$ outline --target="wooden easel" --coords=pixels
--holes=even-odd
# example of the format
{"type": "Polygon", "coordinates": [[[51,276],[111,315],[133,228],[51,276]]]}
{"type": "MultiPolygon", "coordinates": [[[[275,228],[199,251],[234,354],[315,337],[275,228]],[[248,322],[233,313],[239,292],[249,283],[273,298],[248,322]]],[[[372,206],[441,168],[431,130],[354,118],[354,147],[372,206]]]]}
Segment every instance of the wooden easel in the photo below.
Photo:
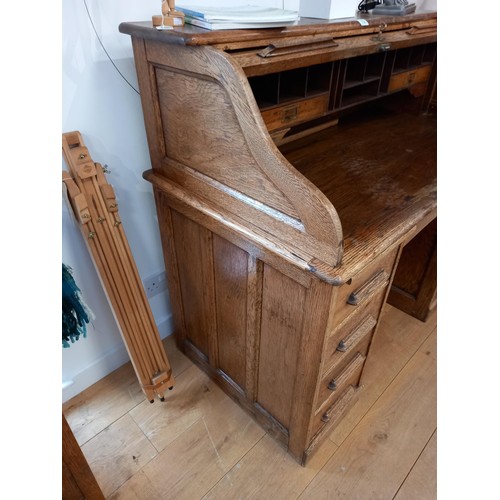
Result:
{"type": "Polygon", "coordinates": [[[142,388],[148,400],[152,403],[157,395],[163,402],[165,390],[173,388],[175,383],[171,368],[160,338],[159,334],[118,213],[118,206],[113,188],[107,181],[103,167],[98,163],[94,163],[78,131],[62,134],[62,147],[64,156],[70,172],[64,171],[62,176],[73,211],[91,255],[117,321],[131,361],[142,388]]]}

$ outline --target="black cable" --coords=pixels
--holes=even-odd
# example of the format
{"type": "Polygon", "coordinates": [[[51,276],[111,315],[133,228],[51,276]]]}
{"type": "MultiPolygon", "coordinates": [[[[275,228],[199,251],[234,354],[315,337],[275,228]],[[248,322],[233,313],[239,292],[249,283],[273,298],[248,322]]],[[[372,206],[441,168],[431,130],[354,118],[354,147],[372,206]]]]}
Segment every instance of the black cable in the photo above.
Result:
{"type": "Polygon", "coordinates": [[[374,9],[377,5],[381,3],[379,0],[361,0],[361,1],[358,5],[358,10],[362,12],[366,13],[370,10],[374,9]]]}
{"type": "Polygon", "coordinates": [[[116,70],[127,84],[139,95],[140,95],[140,93],[125,77],[120,71],[114,62],[109,55],[101,40],[95,27],[91,16],[87,5],[86,0],[83,0],[90,22],[97,38],[102,48],[110,61],[116,70]]]}

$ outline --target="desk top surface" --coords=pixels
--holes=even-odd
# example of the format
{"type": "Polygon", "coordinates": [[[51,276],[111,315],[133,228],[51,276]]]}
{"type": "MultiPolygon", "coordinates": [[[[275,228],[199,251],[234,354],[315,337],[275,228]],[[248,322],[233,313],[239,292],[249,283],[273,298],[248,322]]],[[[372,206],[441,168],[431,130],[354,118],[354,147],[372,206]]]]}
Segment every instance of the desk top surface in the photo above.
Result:
{"type": "Polygon", "coordinates": [[[385,16],[359,13],[355,18],[348,18],[327,20],[308,18],[301,18],[296,25],[279,28],[233,30],[209,30],[186,24],[182,27],[176,27],[172,30],[166,30],[160,31],[154,28],[151,21],[141,22],[122,22],[119,27],[120,32],[141,38],[153,39],[169,43],[191,45],[208,45],[229,44],[246,41],[246,42],[282,38],[330,34],[338,37],[377,32],[381,23],[385,23],[388,31],[408,28],[417,25],[435,24],[437,19],[437,11],[417,10],[414,14],[403,16],[385,16]]]}
{"type": "Polygon", "coordinates": [[[437,201],[436,168],[437,152],[436,115],[418,115],[387,110],[375,105],[341,121],[339,125],[281,147],[281,152],[299,171],[322,191],[333,204],[342,222],[344,237],[344,250],[343,269],[336,270],[345,279],[344,270],[350,273],[363,256],[375,255],[405,235],[408,230],[435,210],[437,201]]]}

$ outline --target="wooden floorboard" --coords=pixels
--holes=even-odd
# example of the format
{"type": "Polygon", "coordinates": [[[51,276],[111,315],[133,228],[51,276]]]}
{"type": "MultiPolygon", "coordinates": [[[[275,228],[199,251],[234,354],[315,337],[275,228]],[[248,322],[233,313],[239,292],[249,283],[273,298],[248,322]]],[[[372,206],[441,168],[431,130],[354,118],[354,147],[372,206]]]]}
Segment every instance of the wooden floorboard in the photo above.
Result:
{"type": "Polygon", "coordinates": [[[437,452],[437,432],[435,432],[429,441],[409,473],[396,495],[394,500],[433,500],[437,498],[436,462],[437,452]]]}
{"type": "Polygon", "coordinates": [[[429,500],[436,497],[436,318],[435,313],[425,324],[387,305],[367,368],[359,401],[341,424],[319,448],[306,467],[302,467],[245,412],[220,390],[208,377],[177,350],[171,336],[164,341],[176,380],[176,386],[163,403],[150,404],[144,397],[129,362],[62,406],[63,411],[106,498],[116,500],[202,499],[206,500],[247,499],[362,499],[429,500]]]}
{"type": "Polygon", "coordinates": [[[436,429],[437,422],[436,407],[436,335],[431,335],[412,358],[370,410],[319,473],[300,496],[300,500],[313,499],[389,499],[393,498],[436,429]]]}

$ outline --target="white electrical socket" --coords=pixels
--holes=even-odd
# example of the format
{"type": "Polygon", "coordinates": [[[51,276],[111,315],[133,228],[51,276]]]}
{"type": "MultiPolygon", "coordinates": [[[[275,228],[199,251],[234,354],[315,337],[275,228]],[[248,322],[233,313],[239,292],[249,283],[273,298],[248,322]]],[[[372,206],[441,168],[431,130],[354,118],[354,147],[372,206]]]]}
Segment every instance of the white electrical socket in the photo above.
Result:
{"type": "Polygon", "coordinates": [[[146,294],[148,298],[165,291],[167,287],[166,273],[164,271],[151,276],[150,276],[144,280],[144,287],[146,294]]]}

